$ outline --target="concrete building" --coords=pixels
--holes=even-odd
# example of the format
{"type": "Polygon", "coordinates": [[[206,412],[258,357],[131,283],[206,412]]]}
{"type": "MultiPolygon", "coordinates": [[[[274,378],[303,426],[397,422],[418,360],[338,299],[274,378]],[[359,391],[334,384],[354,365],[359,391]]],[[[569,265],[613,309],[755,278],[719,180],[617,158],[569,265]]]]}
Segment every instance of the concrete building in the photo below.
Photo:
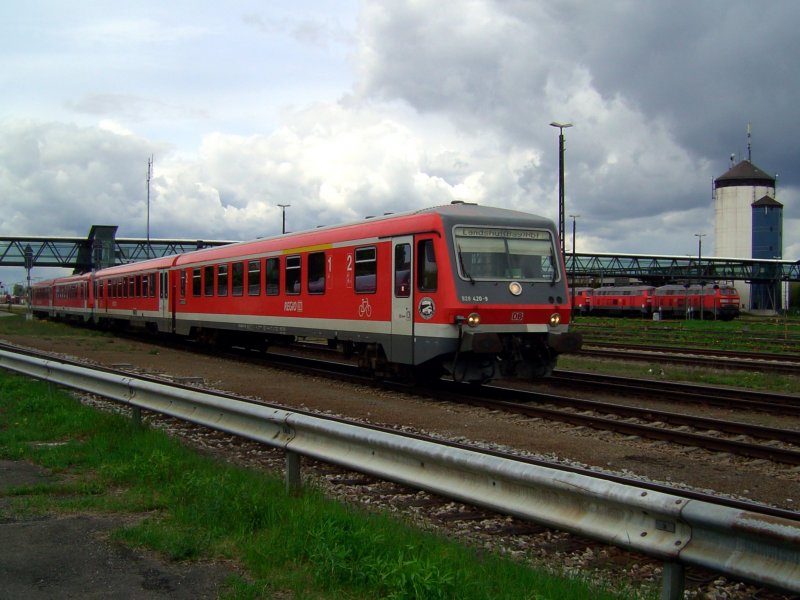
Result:
{"type": "MultiPolygon", "coordinates": [[[[775,178],[744,159],[714,181],[715,229],[715,256],[731,258],[782,258],[782,205],[775,200],[775,178]]],[[[743,310],[779,310],[781,305],[780,287],[770,290],[771,286],[740,281],[734,283],[741,297],[743,310]]]]}

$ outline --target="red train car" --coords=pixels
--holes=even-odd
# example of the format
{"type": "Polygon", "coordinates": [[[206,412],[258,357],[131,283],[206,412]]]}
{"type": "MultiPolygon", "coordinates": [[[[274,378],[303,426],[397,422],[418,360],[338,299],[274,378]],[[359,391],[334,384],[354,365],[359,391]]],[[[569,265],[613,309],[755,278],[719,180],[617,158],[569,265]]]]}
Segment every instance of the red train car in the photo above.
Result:
{"type": "Polygon", "coordinates": [[[35,313],[65,320],[90,321],[94,307],[94,297],[90,274],[68,276],[50,281],[33,283],[31,287],[31,304],[35,313]]]}
{"type": "MultiPolygon", "coordinates": [[[[677,284],[671,284],[658,287],[640,285],[636,286],[610,286],[598,288],[586,293],[590,293],[589,313],[598,316],[634,316],[647,317],[655,313],[661,318],[686,318],[731,320],[740,314],[740,298],[736,289],[731,286],[713,284],[688,286],[677,284]]],[[[576,311],[584,306],[584,293],[582,288],[576,290],[576,311]]]]}
{"type": "Polygon", "coordinates": [[[635,286],[607,286],[594,289],[592,293],[591,308],[591,315],[628,316],[649,316],[653,309],[653,299],[655,288],[652,286],[639,285],[635,286]]]}
{"type": "Polygon", "coordinates": [[[712,284],[692,285],[687,287],[679,286],[671,286],[683,289],[685,300],[684,311],[676,311],[676,316],[698,319],[709,319],[732,320],[740,315],[740,297],[737,290],[731,286],[712,284]]]}
{"type": "MultiPolygon", "coordinates": [[[[97,271],[89,287],[97,298],[82,310],[94,323],[115,323],[221,343],[265,349],[272,344],[288,344],[300,338],[316,338],[359,358],[359,363],[380,375],[431,378],[447,373],[459,380],[482,383],[497,377],[536,377],[550,374],[560,353],[579,350],[581,336],[568,331],[570,298],[553,222],[527,213],[460,203],[444,206],[199,251],[97,271]]],[[[43,287],[59,285],[57,281],[39,283],[43,287]]],[[[35,309],[38,314],[53,314],[52,310],[35,309]]]]}
{"type": "Polygon", "coordinates": [[[686,286],[680,285],[665,285],[657,288],[654,295],[653,310],[662,318],[685,318],[687,313],[687,308],[690,303],[688,290],[686,286]]]}
{"type": "Polygon", "coordinates": [[[593,291],[593,288],[589,287],[578,287],[571,290],[573,297],[571,300],[573,310],[573,314],[582,315],[588,315],[591,309],[591,303],[593,291]]]}

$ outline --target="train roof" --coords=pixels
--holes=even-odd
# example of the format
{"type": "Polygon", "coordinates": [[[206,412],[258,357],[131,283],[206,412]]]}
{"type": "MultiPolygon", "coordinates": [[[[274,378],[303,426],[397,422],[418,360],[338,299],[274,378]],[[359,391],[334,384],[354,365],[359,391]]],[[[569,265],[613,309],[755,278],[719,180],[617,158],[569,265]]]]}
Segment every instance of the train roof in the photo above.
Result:
{"type": "Polygon", "coordinates": [[[192,264],[279,250],[285,252],[299,251],[321,245],[353,240],[411,234],[438,230],[442,227],[447,228],[460,223],[471,224],[479,223],[486,226],[553,227],[552,221],[540,216],[513,210],[459,202],[407,212],[370,217],[359,221],[327,226],[305,231],[280,235],[190,252],[176,257],[175,266],[192,264]]]}
{"type": "Polygon", "coordinates": [[[59,285],[65,285],[78,282],[88,281],[90,278],[90,274],[87,273],[83,274],[75,274],[38,281],[31,284],[31,288],[42,287],[48,287],[54,284],[59,285]]]}
{"type": "Polygon", "coordinates": [[[654,289],[655,286],[644,284],[640,284],[636,285],[614,286],[614,285],[595,288],[595,291],[599,291],[602,290],[607,291],[611,290],[620,291],[637,290],[654,289]]]}
{"type": "Polygon", "coordinates": [[[163,269],[169,268],[173,266],[180,255],[177,254],[164,257],[155,258],[141,261],[112,266],[96,272],[96,277],[122,276],[132,272],[138,273],[144,271],[163,269]]]}

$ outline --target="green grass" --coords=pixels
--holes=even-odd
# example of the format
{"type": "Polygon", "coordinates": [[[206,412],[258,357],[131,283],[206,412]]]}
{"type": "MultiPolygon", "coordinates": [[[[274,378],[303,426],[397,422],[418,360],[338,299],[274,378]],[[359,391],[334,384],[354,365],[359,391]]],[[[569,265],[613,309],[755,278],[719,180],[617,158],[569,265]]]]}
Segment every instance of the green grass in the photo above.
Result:
{"type": "MultiPolygon", "coordinates": [[[[76,336],[76,328],[62,323],[50,321],[41,320],[35,317],[29,320],[24,317],[24,313],[19,313],[15,312],[14,316],[3,316],[0,320],[0,333],[4,333],[10,335],[28,335],[57,337],[72,336],[76,336]]],[[[91,336],[102,336],[107,335],[96,330],[86,329],[81,335],[82,337],[91,336]]]]}
{"type": "Polygon", "coordinates": [[[630,377],[634,377],[710,385],[725,386],[787,394],[800,394],[800,376],[744,371],[717,370],[704,367],[693,367],[654,360],[652,363],[615,360],[606,360],[566,354],[558,358],[558,369],[630,377]]]}
{"type": "MultiPolygon", "coordinates": [[[[781,317],[769,318],[744,317],[733,321],[666,320],[657,322],[648,319],[579,317],[573,320],[571,328],[584,334],[584,343],[607,341],[635,345],[658,345],[772,353],[797,353],[800,349],[800,320],[785,320],[781,317]]],[[[660,362],[655,359],[652,363],[591,358],[578,355],[561,355],[558,362],[558,368],[624,376],[645,377],[712,385],[722,385],[791,394],[800,393],[800,376],[756,372],[723,370],[706,367],[693,367],[660,362]]]]}
{"type": "Polygon", "coordinates": [[[800,351],[800,321],[778,317],[743,317],[730,321],[672,319],[659,321],[633,318],[606,318],[580,316],[572,320],[572,329],[583,332],[587,340],[622,342],[632,344],[657,344],[742,351],[783,353],[800,351]]]}
{"type": "Polygon", "coordinates": [[[0,459],[31,460],[54,473],[53,483],[10,489],[0,494],[11,497],[16,514],[83,511],[139,513],[137,524],[116,531],[114,538],[130,545],[151,547],[172,560],[231,560],[242,566],[244,575],[232,575],[222,598],[235,599],[271,598],[275,592],[289,593],[291,598],[362,599],[447,599],[634,598],[637,594],[623,587],[612,593],[579,579],[565,579],[491,553],[469,547],[418,529],[387,515],[371,513],[328,500],[316,490],[305,490],[298,496],[288,495],[279,477],[232,466],[194,452],[161,432],[136,427],[129,419],[84,407],[70,396],[43,383],[31,381],[0,371],[0,459]]]}

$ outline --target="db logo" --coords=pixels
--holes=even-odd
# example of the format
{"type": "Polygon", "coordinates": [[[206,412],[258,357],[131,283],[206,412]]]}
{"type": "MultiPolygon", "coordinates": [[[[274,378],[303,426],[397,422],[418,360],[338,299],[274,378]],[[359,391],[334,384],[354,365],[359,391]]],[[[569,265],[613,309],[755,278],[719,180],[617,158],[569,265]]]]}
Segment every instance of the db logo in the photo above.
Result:
{"type": "Polygon", "coordinates": [[[518,322],[520,322],[524,320],[524,313],[522,312],[517,311],[511,313],[511,321],[518,322]]]}

